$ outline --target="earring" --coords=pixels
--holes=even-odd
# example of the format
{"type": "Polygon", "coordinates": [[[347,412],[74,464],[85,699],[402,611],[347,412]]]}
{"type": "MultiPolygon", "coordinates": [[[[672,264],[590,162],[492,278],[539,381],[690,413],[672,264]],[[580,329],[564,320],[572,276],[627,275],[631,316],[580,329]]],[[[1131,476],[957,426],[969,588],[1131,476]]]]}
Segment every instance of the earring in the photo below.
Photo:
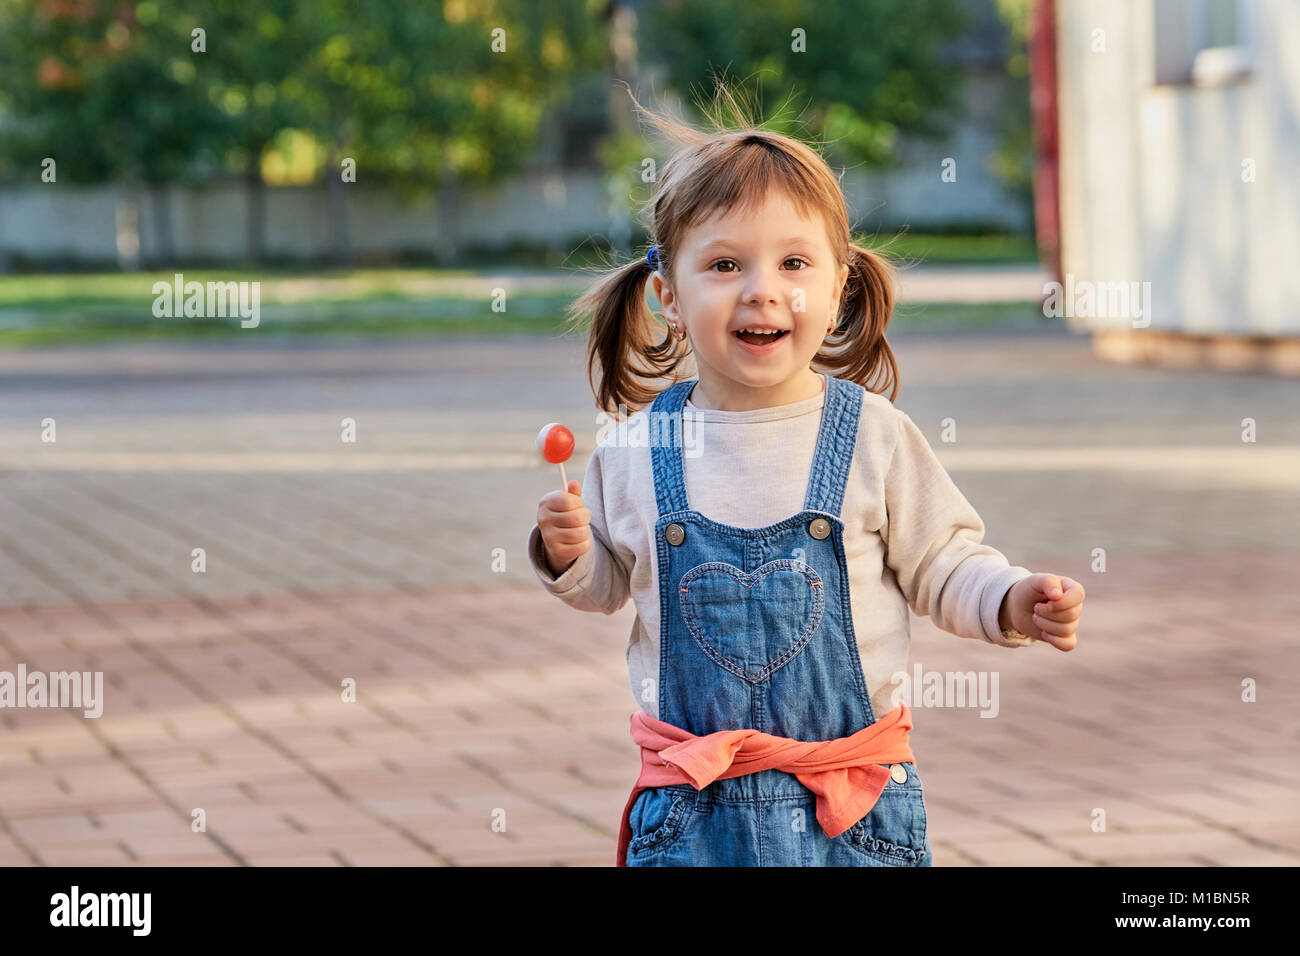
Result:
{"type": "Polygon", "coordinates": [[[679,323],[667,322],[666,317],[662,311],[657,310],[653,310],[651,314],[660,317],[667,324],[674,339],[680,341],[685,338],[685,331],[679,323]]]}

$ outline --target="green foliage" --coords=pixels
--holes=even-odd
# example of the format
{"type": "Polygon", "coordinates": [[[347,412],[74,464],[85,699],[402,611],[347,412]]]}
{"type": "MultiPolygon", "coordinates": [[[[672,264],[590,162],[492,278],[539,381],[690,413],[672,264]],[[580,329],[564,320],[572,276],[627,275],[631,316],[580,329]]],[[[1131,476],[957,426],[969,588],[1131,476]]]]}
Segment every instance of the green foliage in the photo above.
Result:
{"type": "Polygon", "coordinates": [[[669,2],[649,8],[648,40],[667,64],[671,84],[685,92],[707,75],[732,72],[747,81],[754,75],[758,91],[775,90],[781,98],[807,101],[803,116],[792,117],[773,110],[761,117],[768,128],[829,141],[829,150],[839,158],[876,166],[893,165],[895,142],[901,132],[939,137],[948,131],[963,83],[960,68],[942,62],[941,51],[969,23],[965,6],[955,0],[874,0],[870,3],[784,0],[755,4],[746,0],[711,0],[707,3],[669,2]],[[800,37],[800,30],[805,52],[792,49],[800,37]]]}
{"type": "Polygon", "coordinates": [[[1008,31],[1006,54],[1007,72],[1013,86],[1008,99],[1011,106],[1000,114],[998,127],[999,145],[993,159],[993,171],[1014,191],[1028,201],[1032,198],[1033,160],[1033,134],[1028,73],[1027,33],[1032,0],[995,0],[999,15],[1008,31]]]}
{"type": "Polygon", "coordinates": [[[351,156],[367,179],[433,186],[447,176],[487,182],[519,167],[535,145],[544,112],[565,99],[572,76],[601,65],[602,47],[598,0],[497,0],[492,5],[456,0],[433,4],[389,0],[300,2],[296,0],[189,0],[184,4],[106,0],[0,0],[0,164],[34,171],[44,155],[58,158],[60,179],[89,183],[132,173],[152,182],[207,178],[218,170],[245,171],[284,128],[310,130],[332,158],[351,156]],[[191,30],[205,30],[206,52],[191,50],[191,30]]]}
{"type": "Polygon", "coordinates": [[[28,169],[34,178],[42,157],[55,157],[61,181],[94,182],[125,175],[151,183],[177,181],[205,160],[212,163],[216,146],[228,130],[209,95],[217,79],[202,59],[190,52],[190,16],[144,2],[137,7],[98,0],[41,3],[34,0],[0,1],[0,88],[4,88],[4,125],[0,127],[0,155],[10,168],[28,169]]]}

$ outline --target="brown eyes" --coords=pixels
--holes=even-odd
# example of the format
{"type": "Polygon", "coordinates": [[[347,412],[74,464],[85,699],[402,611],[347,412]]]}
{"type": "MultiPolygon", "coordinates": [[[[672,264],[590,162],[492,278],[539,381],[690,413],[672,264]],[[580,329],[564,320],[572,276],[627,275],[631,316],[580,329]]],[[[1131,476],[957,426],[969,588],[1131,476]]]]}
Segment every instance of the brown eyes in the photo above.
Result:
{"type": "MultiPolygon", "coordinates": [[[[783,261],[783,265],[793,262],[797,263],[805,267],[811,265],[807,261],[796,257],[790,257],[783,261]]],[[[734,260],[726,259],[721,259],[714,263],[710,268],[725,264],[735,265],[734,260]]],[[[802,271],[802,269],[795,269],[791,271],[802,271]]],[[[724,274],[731,270],[723,270],[724,274]]]]}

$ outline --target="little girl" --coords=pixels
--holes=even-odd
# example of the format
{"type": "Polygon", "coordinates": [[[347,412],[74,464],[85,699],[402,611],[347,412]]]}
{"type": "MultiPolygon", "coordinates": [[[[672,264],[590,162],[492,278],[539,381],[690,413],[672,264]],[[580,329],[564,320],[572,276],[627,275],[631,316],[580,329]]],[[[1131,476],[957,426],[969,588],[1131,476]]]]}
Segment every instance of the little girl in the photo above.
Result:
{"type": "Polygon", "coordinates": [[[905,702],[890,709],[891,675],[907,668],[909,607],[951,633],[1009,647],[1043,641],[1071,651],[1085,592],[1071,579],[1017,567],[983,541],[983,522],[940,465],[916,424],[892,404],[899,388],[896,362],[884,335],[894,303],[890,267],[879,255],[851,243],[846,208],[836,177],[817,153],[794,139],[758,128],[707,134],[650,113],[682,145],[667,164],[650,208],[654,244],[645,258],[617,268],[574,305],[575,315],[592,315],[587,368],[602,410],[639,409],[603,438],[590,458],[584,481],[543,496],[529,542],[530,560],[545,588],[576,609],[613,614],[632,597],[638,613],[626,650],[632,690],[642,707],[630,719],[643,768],[622,815],[617,862],[628,866],[928,866],[932,863],[922,785],[908,741],[911,717],[905,702]],[[660,343],[643,295],[650,277],[670,333],[660,343]],[[690,355],[698,377],[661,385],[690,355]]]}

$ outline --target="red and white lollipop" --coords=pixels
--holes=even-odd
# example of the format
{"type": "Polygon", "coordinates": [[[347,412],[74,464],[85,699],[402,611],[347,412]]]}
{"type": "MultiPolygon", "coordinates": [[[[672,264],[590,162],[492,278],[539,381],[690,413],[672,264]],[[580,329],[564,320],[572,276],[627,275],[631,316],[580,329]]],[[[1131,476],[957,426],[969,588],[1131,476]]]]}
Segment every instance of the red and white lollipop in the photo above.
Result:
{"type": "Polygon", "coordinates": [[[571,430],[559,423],[546,424],[539,432],[536,441],[537,450],[546,462],[559,465],[563,488],[567,493],[567,480],[563,463],[571,457],[575,446],[575,440],[571,430]]]}

